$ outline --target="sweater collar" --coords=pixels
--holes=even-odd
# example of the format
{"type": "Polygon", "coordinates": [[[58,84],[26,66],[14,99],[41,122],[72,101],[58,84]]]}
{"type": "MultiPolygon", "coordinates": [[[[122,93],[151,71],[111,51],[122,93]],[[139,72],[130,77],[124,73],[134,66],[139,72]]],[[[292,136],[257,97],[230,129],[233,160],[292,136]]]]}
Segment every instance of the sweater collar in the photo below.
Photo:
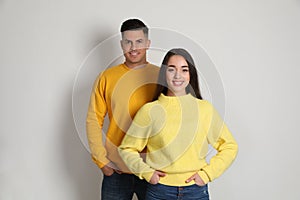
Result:
{"type": "Polygon", "coordinates": [[[151,63],[147,62],[145,64],[138,66],[137,66],[133,68],[129,68],[125,63],[126,62],[122,63],[123,67],[127,70],[136,70],[143,69],[147,68],[150,64],[151,63]]]}
{"type": "Polygon", "coordinates": [[[195,98],[189,93],[185,95],[179,96],[167,96],[161,93],[158,99],[161,103],[166,104],[176,104],[180,103],[180,104],[191,100],[195,98]]]}

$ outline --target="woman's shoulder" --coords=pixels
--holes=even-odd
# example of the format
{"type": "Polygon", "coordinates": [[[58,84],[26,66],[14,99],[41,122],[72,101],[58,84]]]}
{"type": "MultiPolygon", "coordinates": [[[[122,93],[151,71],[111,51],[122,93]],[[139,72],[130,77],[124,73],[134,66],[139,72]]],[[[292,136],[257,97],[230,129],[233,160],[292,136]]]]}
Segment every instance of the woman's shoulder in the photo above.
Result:
{"type": "Polygon", "coordinates": [[[214,108],[213,107],[212,103],[208,100],[198,99],[198,103],[200,107],[210,109],[214,108]]]}
{"type": "Polygon", "coordinates": [[[148,111],[152,109],[150,108],[152,108],[159,103],[158,102],[157,100],[154,101],[148,102],[146,103],[142,106],[141,107],[139,110],[139,111],[143,110],[141,111],[148,111]]]}
{"type": "Polygon", "coordinates": [[[144,104],[141,108],[142,110],[142,108],[145,109],[150,109],[159,103],[158,100],[153,100],[155,101],[148,102],[144,104]]]}

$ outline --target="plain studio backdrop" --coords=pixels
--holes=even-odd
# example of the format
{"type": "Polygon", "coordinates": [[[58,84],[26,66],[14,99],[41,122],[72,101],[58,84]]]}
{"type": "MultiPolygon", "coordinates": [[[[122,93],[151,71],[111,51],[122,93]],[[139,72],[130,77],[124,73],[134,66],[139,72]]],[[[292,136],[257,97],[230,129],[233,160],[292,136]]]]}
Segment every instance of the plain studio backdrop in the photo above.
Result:
{"type": "MultiPolygon", "coordinates": [[[[99,72],[93,73],[82,70],[82,66],[94,48],[100,43],[118,34],[121,22],[127,18],[136,17],[141,18],[150,27],[157,27],[181,34],[198,44],[212,61],[223,86],[223,95],[218,99],[224,104],[224,119],[235,137],[239,145],[239,154],[232,166],[219,178],[209,185],[212,200],[242,200],[265,199],[280,200],[284,199],[295,200],[300,199],[300,193],[298,181],[300,176],[299,131],[300,94],[298,89],[300,72],[300,0],[248,0],[205,1],[201,0],[181,1],[143,1],[61,0],[57,1],[37,0],[20,1],[14,0],[0,0],[0,120],[0,200],[33,200],[37,199],[80,200],[99,200],[102,175],[91,159],[85,144],[82,121],[76,122],[74,116],[84,116],[86,107],[72,108],[73,102],[85,102],[89,97],[92,80],[102,69],[99,63],[99,72]],[[85,76],[86,80],[84,87],[77,80],[84,80],[85,76]],[[77,95],[74,101],[74,91],[77,95]]],[[[118,44],[107,51],[119,55],[120,49],[118,44]]],[[[97,54],[93,54],[93,59],[97,60],[97,54]]],[[[209,89],[213,83],[207,82],[209,89]]],[[[152,57],[162,58],[160,54],[152,57]]]]}

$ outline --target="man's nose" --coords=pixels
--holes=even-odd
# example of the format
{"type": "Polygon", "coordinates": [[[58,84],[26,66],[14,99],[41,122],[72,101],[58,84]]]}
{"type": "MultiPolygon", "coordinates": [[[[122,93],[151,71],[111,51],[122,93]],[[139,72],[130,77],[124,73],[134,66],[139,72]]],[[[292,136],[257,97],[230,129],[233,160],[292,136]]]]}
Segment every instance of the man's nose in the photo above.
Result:
{"type": "Polygon", "coordinates": [[[136,49],[136,45],[133,41],[133,43],[131,43],[131,47],[130,48],[131,50],[135,50],[136,49]]]}

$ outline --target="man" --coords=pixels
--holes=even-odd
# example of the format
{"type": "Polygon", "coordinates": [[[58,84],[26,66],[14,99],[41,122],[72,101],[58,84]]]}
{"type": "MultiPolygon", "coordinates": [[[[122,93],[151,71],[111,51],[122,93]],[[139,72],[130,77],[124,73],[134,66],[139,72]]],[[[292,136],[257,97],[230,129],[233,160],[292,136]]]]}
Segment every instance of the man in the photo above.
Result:
{"type": "Polygon", "coordinates": [[[121,29],[121,45],[125,59],[125,62],[116,66],[107,69],[100,74],[96,80],[91,95],[86,122],[87,134],[92,157],[93,160],[101,170],[103,174],[103,178],[101,196],[101,200],[118,200],[122,199],[127,200],[131,200],[135,192],[139,200],[144,200],[147,183],[143,180],[141,180],[131,173],[123,162],[118,153],[117,147],[119,146],[134,116],[140,107],[146,103],[152,100],[156,85],[159,68],[147,62],[146,54],[150,44],[148,37],[148,28],[143,22],[137,19],[130,19],[123,22],[121,29]],[[105,137],[102,137],[102,128],[106,114],[108,114],[109,124],[105,137]]]}

